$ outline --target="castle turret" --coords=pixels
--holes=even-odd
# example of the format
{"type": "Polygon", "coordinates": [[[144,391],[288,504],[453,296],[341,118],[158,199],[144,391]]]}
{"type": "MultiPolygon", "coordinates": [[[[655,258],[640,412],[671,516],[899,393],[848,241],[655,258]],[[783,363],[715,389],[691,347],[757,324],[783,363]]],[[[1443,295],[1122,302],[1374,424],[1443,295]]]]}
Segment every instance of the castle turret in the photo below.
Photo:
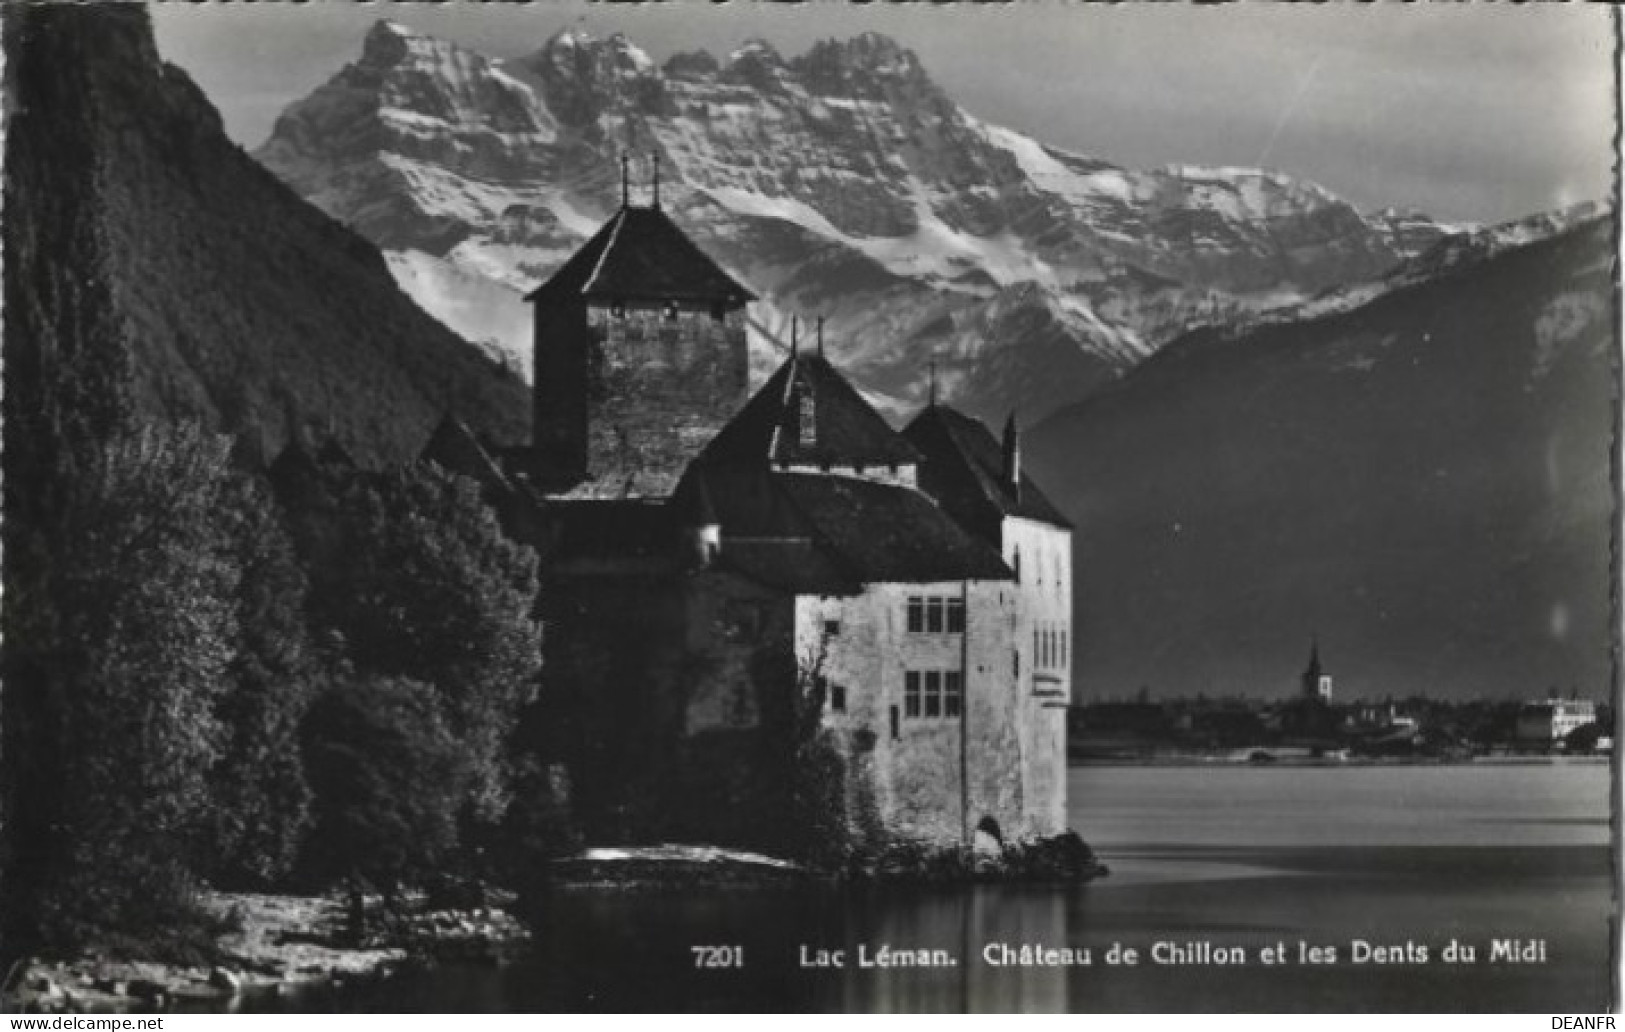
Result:
{"type": "Polygon", "coordinates": [[[687,463],[745,402],[749,383],[745,307],[756,298],[693,243],[657,203],[635,207],[624,179],[622,205],[613,217],[547,281],[527,296],[535,315],[533,453],[536,481],[551,492],[569,491],[579,497],[668,497],[687,463]]]}
{"type": "Polygon", "coordinates": [[[1012,410],[1004,427],[1002,476],[1005,487],[1019,503],[1021,493],[1021,459],[1019,429],[1015,412],[1012,410]]]}

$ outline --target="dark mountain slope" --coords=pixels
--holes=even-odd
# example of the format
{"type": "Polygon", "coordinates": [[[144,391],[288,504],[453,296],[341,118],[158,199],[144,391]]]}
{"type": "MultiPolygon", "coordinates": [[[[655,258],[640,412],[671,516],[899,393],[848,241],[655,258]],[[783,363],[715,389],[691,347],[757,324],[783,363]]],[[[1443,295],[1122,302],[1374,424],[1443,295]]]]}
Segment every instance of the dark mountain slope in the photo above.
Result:
{"type": "Polygon", "coordinates": [[[241,434],[264,454],[275,454],[297,426],[315,439],[332,438],[369,465],[412,457],[447,409],[477,428],[514,442],[525,435],[528,407],[523,386],[401,295],[376,248],[298,198],[226,138],[217,114],[187,76],[159,60],[144,10],[134,5],[38,7],[7,13],[12,112],[6,142],[5,262],[9,273],[7,361],[57,363],[79,338],[86,365],[128,368],[130,396],[139,413],[151,418],[200,417],[207,425],[241,434]]]}
{"type": "Polygon", "coordinates": [[[1111,390],[1059,413],[1030,434],[1032,459],[1052,497],[1078,522],[1079,686],[1086,698],[1150,687],[1156,693],[1288,692],[1316,631],[1341,696],[1428,693],[1533,696],[1553,686],[1597,694],[1608,688],[1612,621],[1609,585],[1614,505],[1611,485],[1617,340],[1611,220],[1594,220],[1552,239],[1446,268],[1438,277],[1398,288],[1344,314],[1241,334],[1197,333],[1167,348],[1111,390]]]}

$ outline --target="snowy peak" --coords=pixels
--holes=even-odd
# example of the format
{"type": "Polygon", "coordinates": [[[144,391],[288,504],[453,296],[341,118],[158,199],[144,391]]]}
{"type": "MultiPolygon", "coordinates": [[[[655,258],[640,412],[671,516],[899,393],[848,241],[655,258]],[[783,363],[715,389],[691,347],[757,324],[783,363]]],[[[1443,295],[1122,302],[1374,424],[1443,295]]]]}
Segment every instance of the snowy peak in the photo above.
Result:
{"type": "Polygon", "coordinates": [[[829,38],[820,41],[792,63],[814,94],[852,95],[864,84],[882,80],[911,81],[927,85],[934,85],[913,51],[902,46],[890,37],[879,33],[867,32],[845,40],[829,38]]]}
{"type": "MultiPolygon", "coordinates": [[[[820,41],[791,59],[763,40],[751,40],[721,60],[702,51],[674,55],[661,69],[630,39],[567,29],[525,57],[500,63],[390,25],[379,25],[363,47],[370,53],[290,110],[258,157],[316,203],[393,252],[416,252],[454,267],[437,273],[416,257],[392,263],[433,312],[474,336],[523,320],[471,315],[493,292],[463,287],[477,278],[521,293],[549,277],[620,204],[620,154],[659,155],[665,206],[701,247],[762,296],[758,318],[771,327],[795,312],[822,312],[839,334],[839,358],[868,388],[917,401],[927,355],[944,358],[947,399],[978,414],[998,416],[1018,398],[1063,404],[1116,377],[1191,325],[1225,320],[1375,278],[1445,235],[1425,221],[1368,217],[1320,187],[1269,170],[1185,167],[1136,172],[972,117],[935,83],[915,53],[880,33],[820,41]]],[[[634,167],[634,195],[641,197],[651,170],[634,167]]],[[[530,351],[523,334],[506,344],[519,357],[530,351]]]]}

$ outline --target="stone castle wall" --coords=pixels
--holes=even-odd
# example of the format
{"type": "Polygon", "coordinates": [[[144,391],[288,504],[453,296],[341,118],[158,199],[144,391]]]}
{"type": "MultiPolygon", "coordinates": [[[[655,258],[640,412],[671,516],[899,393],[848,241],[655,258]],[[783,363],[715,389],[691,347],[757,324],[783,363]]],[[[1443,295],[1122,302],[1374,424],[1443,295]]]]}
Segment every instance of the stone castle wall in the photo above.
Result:
{"type": "Polygon", "coordinates": [[[881,584],[851,598],[801,598],[797,607],[797,653],[820,656],[830,690],[844,689],[845,712],[826,707],[826,723],[846,745],[850,779],[848,809],[855,815],[871,810],[888,833],[941,845],[959,844],[986,818],[992,818],[1007,841],[1039,832],[1025,811],[1024,723],[1030,716],[1016,694],[1011,660],[1016,601],[1012,585],[996,582],[947,582],[923,585],[881,584]],[[960,715],[925,716],[909,717],[905,686],[908,671],[956,672],[963,677],[960,715]],[[911,597],[957,599],[965,603],[965,633],[909,631],[906,611],[911,597]],[[839,623],[839,633],[828,634],[831,620],[839,623]]]}
{"type": "Polygon", "coordinates": [[[579,476],[587,477],[604,497],[669,495],[686,465],[747,401],[748,377],[747,332],[743,308],[721,313],[708,305],[631,302],[618,306],[594,304],[536,305],[537,442],[579,476]]]}

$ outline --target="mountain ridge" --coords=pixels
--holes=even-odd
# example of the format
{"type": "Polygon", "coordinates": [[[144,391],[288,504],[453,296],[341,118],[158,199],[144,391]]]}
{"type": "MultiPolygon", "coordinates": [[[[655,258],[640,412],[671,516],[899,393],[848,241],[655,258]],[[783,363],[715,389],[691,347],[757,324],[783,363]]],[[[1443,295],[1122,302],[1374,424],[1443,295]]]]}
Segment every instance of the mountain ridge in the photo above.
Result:
{"type": "MultiPolygon", "coordinates": [[[[818,42],[790,59],[758,40],[719,59],[701,50],[675,54],[660,66],[629,38],[564,30],[524,56],[501,60],[382,21],[367,34],[360,59],[287,109],[255,156],[320,207],[354,226],[422,280],[444,284],[473,276],[518,292],[547,277],[620,203],[619,153],[659,154],[664,205],[707,251],[764,296],[756,347],[763,370],[791,312],[826,314],[832,352],[869,387],[904,404],[922,399],[924,359],[937,358],[943,395],[982,416],[1020,406],[1037,417],[1112,380],[1184,329],[1377,276],[1453,230],[1413,213],[1362,214],[1321,187],[1270,171],[1177,166],[1140,172],[1058,148],[978,118],[956,104],[909,49],[878,33],[818,42]]],[[[527,367],[529,341],[502,328],[521,323],[513,313],[472,323],[445,289],[418,295],[430,311],[527,367]]],[[[641,163],[634,201],[648,197],[649,169],[641,163]]]]}
{"type": "Polygon", "coordinates": [[[1617,546],[1612,466],[1618,320],[1613,290],[1616,223],[1610,213],[1581,219],[1547,239],[1488,246],[1427,277],[1401,281],[1363,302],[1241,332],[1207,328],[1171,344],[1108,389],[1060,411],[1027,432],[1027,455],[1050,495],[1078,523],[1076,619],[1081,641],[1078,690],[1085,695],[1128,697],[1145,684],[1152,695],[1290,695],[1308,640],[1317,633],[1342,697],[1467,696],[1533,697],[1574,688],[1594,694],[1611,683],[1614,615],[1607,558],[1617,546]]]}
{"type": "Polygon", "coordinates": [[[7,140],[7,269],[27,269],[37,282],[19,303],[37,311],[38,332],[8,343],[8,359],[37,360],[17,350],[28,346],[40,360],[71,344],[60,336],[81,319],[97,318],[107,329],[92,342],[105,366],[129,362],[131,400],[141,417],[159,421],[189,419],[244,438],[247,453],[268,461],[292,440],[336,443],[365,465],[411,460],[442,416],[452,412],[496,439],[518,444],[528,431],[528,392],[520,381],[483,357],[401,294],[384,258],[371,243],[304,201],[227,138],[218,114],[186,74],[160,58],[144,8],[30,10],[8,22],[18,66],[7,140]],[[67,311],[63,284],[77,276],[97,283],[96,313],[67,311]],[[46,183],[74,178],[72,213],[61,209],[46,183]],[[83,244],[74,272],[61,268],[63,239],[83,244]],[[47,53],[74,55],[64,67],[44,69],[47,53]],[[32,174],[42,162],[50,174],[32,174]]]}

